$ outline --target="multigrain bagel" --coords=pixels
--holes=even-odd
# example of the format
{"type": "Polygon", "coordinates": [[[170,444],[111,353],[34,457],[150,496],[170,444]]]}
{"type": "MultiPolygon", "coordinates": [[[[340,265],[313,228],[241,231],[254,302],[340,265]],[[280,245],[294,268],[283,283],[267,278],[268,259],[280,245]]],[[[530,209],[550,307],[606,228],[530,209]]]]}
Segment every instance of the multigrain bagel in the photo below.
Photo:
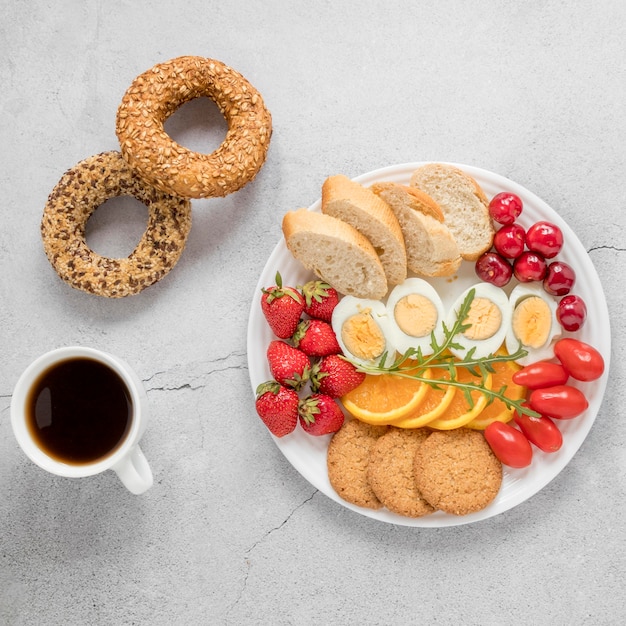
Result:
{"type": "Polygon", "coordinates": [[[149,186],[132,171],[119,152],[113,151],[95,155],[82,161],[65,173],[50,194],[44,209],[41,225],[41,231],[45,253],[61,279],[73,287],[95,295],[118,298],[138,293],[159,280],[173,268],[182,254],[191,225],[191,208],[189,200],[168,195],[149,186]],[[126,258],[111,258],[100,256],[90,249],[85,240],[86,223],[94,211],[108,199],[130,194],[149,208],[149,215],[147,229],[134,251],[126,258]]]}
{"type": "Polygon", "coordinates": [[[124,95],[117,111],[116,130],[123,156],[134,170],[147,181],[161,191],[187,198],[223,197],[238,190],[254,178],[265,161],[272,131],[271,117],[259,92],[238,72],[217,60],[194,56],[182,56],[157,65],[136,77],[124,95]],[[164,130],[164,122],[184,103],[204,95],[215,102],[228,124],[228,131],[222,144],[211,154],[196,153],[175,142],[164,130]]]}

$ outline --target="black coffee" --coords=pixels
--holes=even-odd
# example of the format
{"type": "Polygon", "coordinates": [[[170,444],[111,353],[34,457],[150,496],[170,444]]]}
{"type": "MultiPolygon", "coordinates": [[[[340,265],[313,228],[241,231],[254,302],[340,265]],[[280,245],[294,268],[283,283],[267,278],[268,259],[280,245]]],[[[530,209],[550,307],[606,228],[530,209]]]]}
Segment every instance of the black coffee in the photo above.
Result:
{"type": "Polygon", "coordinates": [[[133,411],[130,393],[120,376],[104,364],[89,358],[74,358],[57,363],[41,374],[31,390],[26,407],[28,428],[34,440],[47,455],[61,462],[77,465],[95,462],[112,453],[124,439],[130,428],[133,411]]]}

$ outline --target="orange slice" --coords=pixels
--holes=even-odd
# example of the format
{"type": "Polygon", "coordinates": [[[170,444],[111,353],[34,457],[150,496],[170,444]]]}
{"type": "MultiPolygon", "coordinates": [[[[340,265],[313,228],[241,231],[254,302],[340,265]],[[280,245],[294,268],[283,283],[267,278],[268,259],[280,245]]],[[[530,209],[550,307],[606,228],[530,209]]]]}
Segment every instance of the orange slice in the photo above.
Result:
{"type": "MultiPolygon", "coordinates": [[[[378,375],[368,374],[360,385],[341,398],[344,407],[354,417],[370,424],[380,425],[389,424],[407,415],[416,409],[424,399],[429,387],[426,383],[407,377],[390,374],[382,374],[378,375]]],[[[420,376],[428,378],[432,375],[429,369],[419,372],[420,376]]]]}
{"type": "MultiPolygon", "coordinates": [[[[478,416],[487,405],[489,398],[484,394],[479,391],[472,391],[471,395],[473,402],[473,406],[470,405],[467,398],[462,389],[455,387],[455,393],[453,398],[446,410],[438,417],[434,420],[428,423],[428,426],[435,429],[444,430],[456,429],[466,425],[478,416]]],[[[456,367],[456,379],[462,382],[471,382],[480,383],[482,378],[472,375],[470,371],[463,367],[456,367]]],[[[488,389],[492,388],[493,375],[489,372],[483,382],[483,386],[488,389]]]]}
{"type": "MultiPolygon", "coordinates": [[[[426,425],[437,418],[444,413],[450,404],[454,396],[456,389],[451,386],[442,384],[438,389],[429,386],[424,398],[417,409],[401,419],[393,423],[393,426],[401,428],[419,428],[426,425]]],[[[449,373],[445,370],[438,370],[437,375],[433,374],[434,378],[442,380],[449,380],[449,373]]]]}
{"type": "MultiPolygon", "coordinates": [[[[494,371],[491,389],[498,390],[504,386],[508,387],[504,395],[513,400],[520,400],[526,396],[526,388],[512,382],[512,375],[522,367],[513,361],[493,363],[494,371]]],[[[492,403],[485,408],[480,415],[475,418],[466,425],[470,429],[483,430],[491,423],[495,421],[508,422],[513,418],[514,409],[508,408],[500,399],[494,399],[492,403]]]]}

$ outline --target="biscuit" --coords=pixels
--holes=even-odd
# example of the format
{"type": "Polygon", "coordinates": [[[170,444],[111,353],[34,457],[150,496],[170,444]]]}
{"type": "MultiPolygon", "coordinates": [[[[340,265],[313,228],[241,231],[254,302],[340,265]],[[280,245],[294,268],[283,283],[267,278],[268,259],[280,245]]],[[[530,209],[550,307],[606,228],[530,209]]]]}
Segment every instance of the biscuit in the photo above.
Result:
{"type": "Polygon", "coordinates": [[[478,511],[486,507],[498,494],[502,481],[502,466],[491,450],[482,432],[462,428],[453,430],[433,432],[416,450],[414,468],[416,485],[424,498],[435,508],[454,515],[463,515],[478,511]]]}
{"type": "Polygon", "coordinates": [[[430,434],[428,429],[401,429],[392,427],[373,444],[370,456],[367,473],[369,483],[373,491],[383,505],[393,512],[406,517],[421,517],[431,513],[435,510],[422,496],[417,487],[414,474],[414,459],[417,450],[430,434]]]}
{"type": "Polygon", "coordinates": [[[346,421],[338,432],[334,434],[329,444],[327,455],[327,464],[329,480],[333,488],[342,499],[355,505],[372,509],[380,509],[382,504],[373,491],[367,479],[367,469],[372,445],[387,431],[388,426],[375,426],[367,424],[356,419],[346,421]]]}

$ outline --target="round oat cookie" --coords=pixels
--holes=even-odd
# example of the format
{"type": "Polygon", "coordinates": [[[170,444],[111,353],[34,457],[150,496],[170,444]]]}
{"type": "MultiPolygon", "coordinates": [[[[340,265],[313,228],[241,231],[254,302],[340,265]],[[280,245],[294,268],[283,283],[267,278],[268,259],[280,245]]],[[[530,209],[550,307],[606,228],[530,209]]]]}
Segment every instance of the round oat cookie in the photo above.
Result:
{"type": "Polygon", "coordinates": [[[403,516],[417,518],[431,513],[435,510],[422,496],[417,488],[414,475],[414,460],[417,450],[430,434],[431,431],[424,428],[416,429],[404,429],[392,427],[374,443],[370,455],[367,474],[369,483],[376,496],[389,510],[403,516]]]}
{"type": "Polygon", "coordinates": [[[367,470],[371,448],[378,438],[387,431],[387,426],[376,426],[367,424],[356,419],[345,422],[341,429],[333,435],[328,448],[327,457],[327,464],[329,480],[333,488],[342,499],[355,505],[373,509],[379,509],[383,506],[374,493],[367,479],[367,470]]]}
{"type": "Polygon", "coordinates": [[[462,428],[454,430],[433,432],[419,447],[416,453],[414,467],[416,484],[425,499],[435,508],[454,515],[463,515],[484,509],[496,496],[502,483],[502,466],[489,447],[482,432],[462,428]]]}

